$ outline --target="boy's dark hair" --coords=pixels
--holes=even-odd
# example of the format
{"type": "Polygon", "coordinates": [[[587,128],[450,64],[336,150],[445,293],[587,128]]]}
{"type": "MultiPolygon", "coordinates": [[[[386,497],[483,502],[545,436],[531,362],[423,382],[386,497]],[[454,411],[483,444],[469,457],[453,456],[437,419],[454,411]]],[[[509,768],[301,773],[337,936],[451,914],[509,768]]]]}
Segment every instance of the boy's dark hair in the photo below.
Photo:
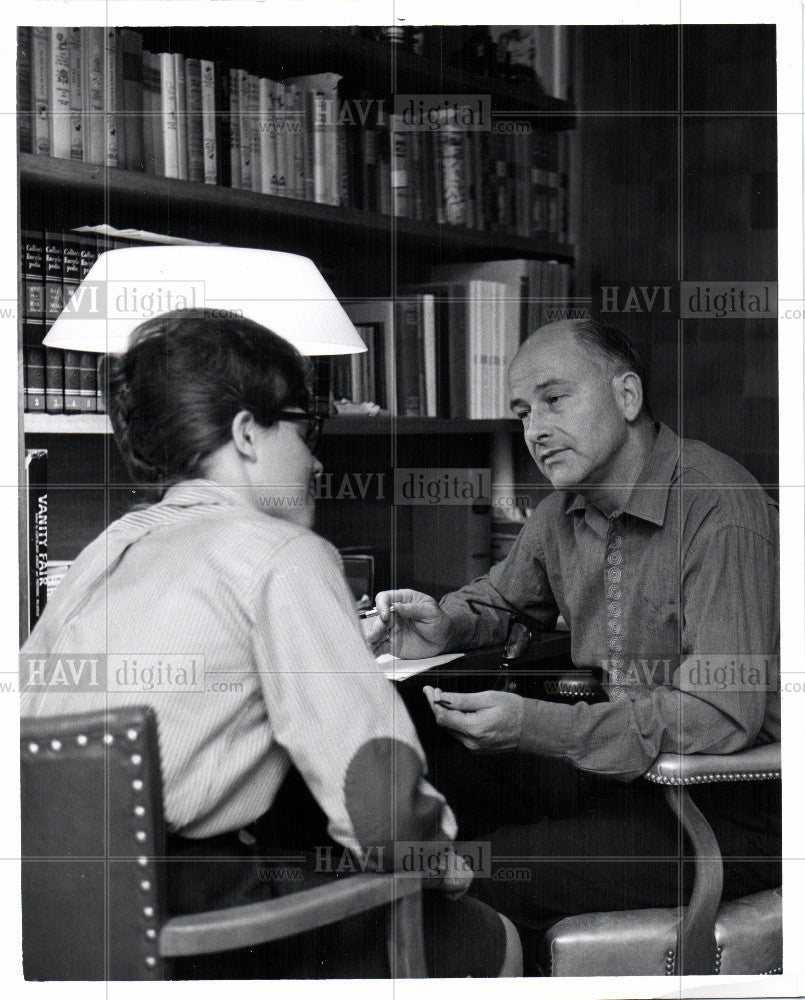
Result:
{"type": "Polygon", "coordinates": [[[249,319],[208,309],[185,309],[162,314],[139,325],[133,333],[128,350],[122,356],[107,356],[104,377],[107,406],[116,441],[132,479],[164,486],[200,475],[204,460],[230,439],[231,422],[237,413],[247,409],[264,428],[274,424],[285,407],[308,408],[310,400],[308,367],[305,360],[290,343],[249,319]]]}
{"type": "Polygon", "coordinates": [[[584,343],[588,348],[602,356],[610,363],[616,365],[617,372],[630,371],[638,375],[641,381],[643,390],[643,409],[648,416],[652,416],[649,398],[649,386],[647,372],[639,356],[623,332],[616,326],[591,320],[575,320],[570,324],[578,339],[584,343]]]}

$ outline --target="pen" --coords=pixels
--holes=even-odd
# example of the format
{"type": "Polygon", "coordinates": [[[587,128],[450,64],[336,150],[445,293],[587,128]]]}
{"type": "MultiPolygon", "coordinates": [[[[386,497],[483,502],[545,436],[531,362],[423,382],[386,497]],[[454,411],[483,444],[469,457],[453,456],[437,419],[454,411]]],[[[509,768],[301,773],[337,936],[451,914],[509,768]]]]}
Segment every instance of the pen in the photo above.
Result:
{"type": "MultiPolygon", "coordinates": [[[[379,615],[379,610],[375,607],[376,608],[362,610],[358,611],[358,617],[361,619],[367,619],[379,615]]],[[[394,611],[394,605],[391,605],[389,610],[392,612],[394,611]]]]}
{"type": "Polygon", "coordinates": [[[452,703],[449,702],[442,699],[435,699],[434,704],[448,709],[453,708],[452,703]]]}

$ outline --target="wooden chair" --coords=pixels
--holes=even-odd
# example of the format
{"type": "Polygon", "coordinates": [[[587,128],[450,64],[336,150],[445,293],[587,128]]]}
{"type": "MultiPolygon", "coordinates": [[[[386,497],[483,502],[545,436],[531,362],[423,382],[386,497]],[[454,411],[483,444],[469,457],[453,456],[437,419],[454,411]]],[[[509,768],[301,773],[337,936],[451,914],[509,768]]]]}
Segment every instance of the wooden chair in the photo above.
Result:
{"type": "Polygon", "coordinates": [[[150,708],[131,708],[64,717],[21,720],[23,969],[26,980],[155,980],[169,978],[174,957],[220,952],[270,942],[320,927],[377,907],[388,907],[388,955],[392,977],[426,977],[423,947],[420,881],[384,874],[363,874],[267,902],[167,919],[165,906],[166,892],[160,859],[166,851],[156,718],[150,708]]]}
{"type": "MultiPolygon", "coordinates": [[[[551,927],[543,938],[546,972],[553,976],[737,974],[741,975],[782,973],[782,891],[778,888],[722,903],[723,860],[712,828],[689,796],[688,788],[707,782],[781,780],[781,749],[779,743],[750,748],[730,755],[697,755],[661,754],[643,778],[665,788],[666,800],[683,827],[694,849],[695,881],[688,907],[583,914],[566,918],[551,927]]],[[[590,702],[601,700],[600,689],[592,678],[576,674],[560,679],[557,689],[560,696],[569,700],[582,698],[590,702]]]]}

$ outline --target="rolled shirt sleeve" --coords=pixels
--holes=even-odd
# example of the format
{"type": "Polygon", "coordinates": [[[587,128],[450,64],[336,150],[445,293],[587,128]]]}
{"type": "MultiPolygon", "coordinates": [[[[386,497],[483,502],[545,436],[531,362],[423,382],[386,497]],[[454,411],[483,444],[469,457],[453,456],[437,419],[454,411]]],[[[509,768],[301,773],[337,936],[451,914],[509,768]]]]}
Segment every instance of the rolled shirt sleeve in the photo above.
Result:
{"type": "MultiPolygon", "coordinates": [[[[776,538],[740,525],[729,524],[701,533],[687,555],[682,576],[681,660],[668,683],[652,688],[628,683],[611,691],[609,703],[564,705],[526,699],[520,747],[524,752],[565,757],[580,768],[627,781],[643,774],[661,752],[696,753],[733,753],[756,742],[769,718],[779,725],[779,631],[778,566],[776,538]]],[[[765,738],[780,737],[772,731],[765,738]]]]}
{"type": "Polygon", "coordinates": [[[311,533],[288,541],[276,568],[263,580],[254,600],[254,651],[269,720],[277,741],[285,748],[327,816],[329,836],[360,855],[370,850],[378,857],[397,840],[454,838],[456,822],[443,797],[425,780],[425,758],[409,716],[394,686],[386,679],[364,642],[335,550],[328,543],[311,533]]]}

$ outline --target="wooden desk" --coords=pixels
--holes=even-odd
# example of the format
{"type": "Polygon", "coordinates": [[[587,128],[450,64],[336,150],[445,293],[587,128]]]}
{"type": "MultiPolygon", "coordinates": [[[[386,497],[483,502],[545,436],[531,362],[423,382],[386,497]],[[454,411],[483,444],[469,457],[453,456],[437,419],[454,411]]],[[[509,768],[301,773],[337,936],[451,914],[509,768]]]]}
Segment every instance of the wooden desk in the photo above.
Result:
{"type": "MultiPolygon", "coordinates": [[[[461,658],[397,682],[397,686],[415,725],[427,757],[429,778],[444,795],[458,818],[460,839],[478,838],[507,823],[534,823],[543,815],[560,816],[577,810],[581,792],[578,771],[562,760],[536,757],[517,753],[487,754],[469,751],[448,732],[438,727],[422,690],[425,685],[438,686],[447,691],[479,691],[495,687],[500,677],[499,667],[503,651],[501,646],[493,646],[468,652],[461,658]]],[[[544,681],[574,669],[570,657],[570,638],[568,632],[537,635],[511,673],[517,678],[518,692],[527,697],[545,697],[544,681]]]]}

